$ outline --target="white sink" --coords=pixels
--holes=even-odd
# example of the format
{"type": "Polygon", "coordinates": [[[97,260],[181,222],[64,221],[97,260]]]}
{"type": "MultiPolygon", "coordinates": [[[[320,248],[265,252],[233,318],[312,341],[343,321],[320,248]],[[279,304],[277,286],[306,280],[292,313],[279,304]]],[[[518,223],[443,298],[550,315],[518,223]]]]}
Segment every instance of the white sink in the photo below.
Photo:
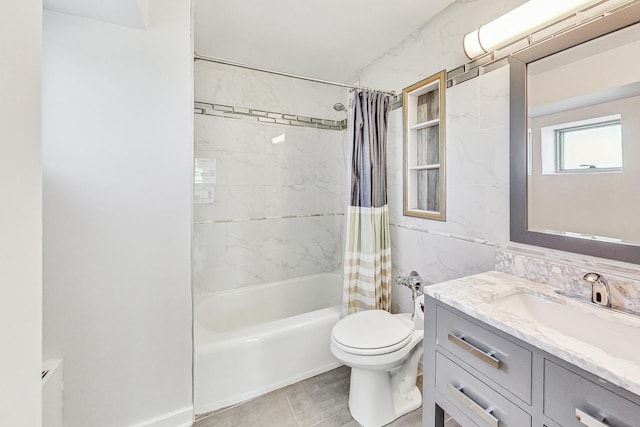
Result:
{"type": "Polygon", "coordinates": [[[570,299],[565,297],[569,305],[567,305],[524,292],[518,292],[507,296],[498,298],[489,303],[493,306],[523,319],[534,322],[567,336],[596,347],[613,356],[640,364],[640,355],[636,343],[640,342],[640,320],[630,315],[615,313],[605,308],[579,303],[579,307],[570,299]]]}

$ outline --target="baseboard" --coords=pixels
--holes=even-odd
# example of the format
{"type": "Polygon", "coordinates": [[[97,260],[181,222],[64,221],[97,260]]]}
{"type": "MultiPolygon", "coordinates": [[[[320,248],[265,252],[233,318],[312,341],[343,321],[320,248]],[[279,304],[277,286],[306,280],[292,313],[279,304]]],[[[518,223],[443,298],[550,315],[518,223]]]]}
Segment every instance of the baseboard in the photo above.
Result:
{"type": "Polygon", "coordinates": [[[132,427],[191,427],[193,423],[193,406],[189,406],[184,408],[163,414],[159,416],[131,426],[132,427]]]}

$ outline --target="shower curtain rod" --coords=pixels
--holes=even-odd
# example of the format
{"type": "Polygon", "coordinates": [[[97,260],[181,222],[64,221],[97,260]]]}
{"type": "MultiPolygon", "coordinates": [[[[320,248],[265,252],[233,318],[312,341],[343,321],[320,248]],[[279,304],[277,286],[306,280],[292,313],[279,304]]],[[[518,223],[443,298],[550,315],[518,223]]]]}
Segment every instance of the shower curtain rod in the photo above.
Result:
{"type": "Polygon", "coordinates": [[[299,75],[276,71],[258,67],[236,62],[218,58],[209,57],[195,53],[194,56],[194,60],[200,60],[238,67],[287,77],[303,80],[341,87],[349,88],[353,91],[362,89],[387,94],[394,97],[396,95],[394,91],[385,91],[356,85],[352,85],[325,80],[299,75]]]}

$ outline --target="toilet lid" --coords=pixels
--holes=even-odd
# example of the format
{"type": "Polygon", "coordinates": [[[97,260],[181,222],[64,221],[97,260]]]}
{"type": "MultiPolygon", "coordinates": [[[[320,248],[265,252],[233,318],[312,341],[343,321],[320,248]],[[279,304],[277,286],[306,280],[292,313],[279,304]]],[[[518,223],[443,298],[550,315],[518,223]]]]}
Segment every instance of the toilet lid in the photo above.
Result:
{"type": "Polygon", "coordinates": [[[336,323],[332,331],[333,342],[342,350],[354,354],[369,355],[389,353],[403,347],[410,341],[412,329],[398,318],[383,310],[366,310],[347,316],[336,323]]]}

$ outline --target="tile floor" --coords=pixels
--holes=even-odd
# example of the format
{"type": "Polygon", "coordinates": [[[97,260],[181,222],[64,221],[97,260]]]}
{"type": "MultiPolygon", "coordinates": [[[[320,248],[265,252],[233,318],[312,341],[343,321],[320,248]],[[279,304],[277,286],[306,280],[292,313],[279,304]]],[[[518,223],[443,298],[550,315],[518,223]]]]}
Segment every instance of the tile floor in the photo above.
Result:
{"type": "MultiPolygon", "coordinates": [[[[359,425],[351,416],[348,409],[348,396],[350,376],[350,369],[344,366],[328,372],[272,392],[236,406],[218,412],[208,417],[199,419],[193,427],[358,427],[359,425]]],[[[420,427],[422,423],[422,407],[388,424],[394,427],[420,427]]]]}

